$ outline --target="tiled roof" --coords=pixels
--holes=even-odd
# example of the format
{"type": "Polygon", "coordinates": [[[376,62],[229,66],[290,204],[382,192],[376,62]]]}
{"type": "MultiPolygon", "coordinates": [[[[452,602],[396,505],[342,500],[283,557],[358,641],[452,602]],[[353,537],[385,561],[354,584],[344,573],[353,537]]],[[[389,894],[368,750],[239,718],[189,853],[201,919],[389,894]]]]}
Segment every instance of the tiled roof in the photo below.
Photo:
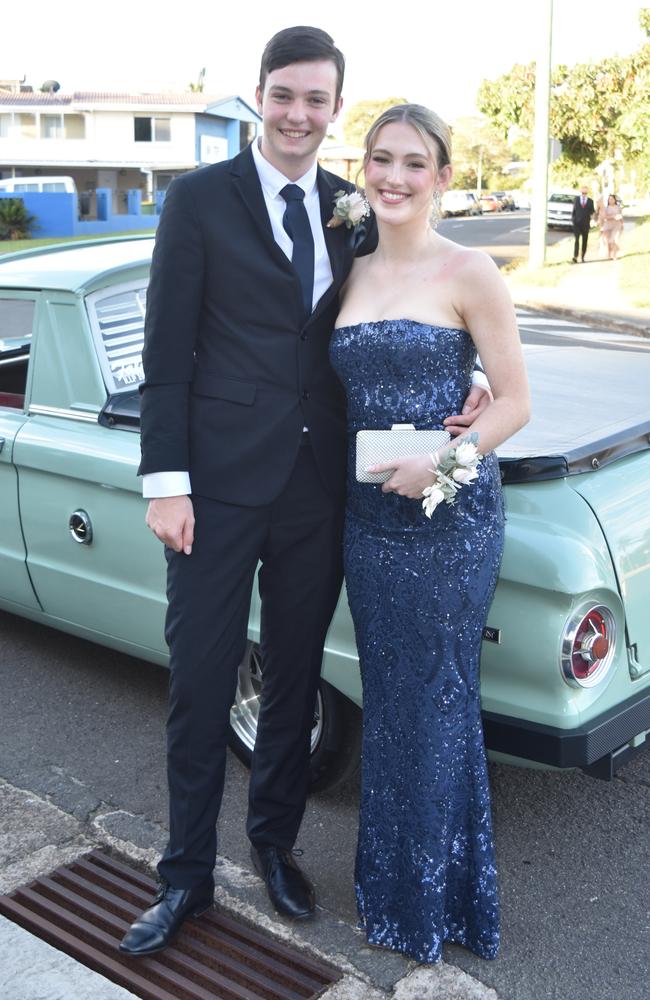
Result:
{"type": "Polygon", "coordinates": [[[233,95],[207,95],[203,93],[183,92],[170,92],[141,94],[110,92],[75,92],[71,94],[32,92],[13,93],[0,91],[0,106],[46,106],[61,107],[73,104],[96,105],[98,104],[152,106],[168,105],[173,106],[199,106],[203,107],[233,99],[233,95]]]}

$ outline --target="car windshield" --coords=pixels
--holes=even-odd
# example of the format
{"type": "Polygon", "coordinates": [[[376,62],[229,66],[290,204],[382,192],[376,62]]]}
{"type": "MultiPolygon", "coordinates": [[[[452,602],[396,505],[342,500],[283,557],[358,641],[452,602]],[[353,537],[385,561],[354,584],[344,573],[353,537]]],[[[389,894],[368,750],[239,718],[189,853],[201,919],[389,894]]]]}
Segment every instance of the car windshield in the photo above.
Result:
{"type": "Polygon", "coordinates": [[[143,381],[142,352],[144,336],[144,320],[146,301],[146,286],[140,281],[117,288],[96,292],[87,296],[86,304],[101,367],[109,394],[135,389],[143,381]]]}
{"type": "Polygon", "coordinates": [[[572,204],[575,196],[571,194],[561,194],[555,193],[550,195],[549,200],[551,202],[561,203],[566,204],[572,204]]]}

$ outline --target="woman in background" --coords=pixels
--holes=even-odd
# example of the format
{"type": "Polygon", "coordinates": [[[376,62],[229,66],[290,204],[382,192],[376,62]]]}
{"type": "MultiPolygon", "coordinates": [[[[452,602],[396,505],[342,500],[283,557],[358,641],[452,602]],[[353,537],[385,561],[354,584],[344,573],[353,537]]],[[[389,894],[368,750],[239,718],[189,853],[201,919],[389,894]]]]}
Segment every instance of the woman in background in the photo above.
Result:
{"type": "Polygon", "coordinates": [[[608,259],[616,260],[620,247],[620,238],[624,227],[622,211],[615,195],[611,192],[607,199],[607,203],[600,206],[598,214],[598,218],[603,248],[607,253],[608,259]]]}

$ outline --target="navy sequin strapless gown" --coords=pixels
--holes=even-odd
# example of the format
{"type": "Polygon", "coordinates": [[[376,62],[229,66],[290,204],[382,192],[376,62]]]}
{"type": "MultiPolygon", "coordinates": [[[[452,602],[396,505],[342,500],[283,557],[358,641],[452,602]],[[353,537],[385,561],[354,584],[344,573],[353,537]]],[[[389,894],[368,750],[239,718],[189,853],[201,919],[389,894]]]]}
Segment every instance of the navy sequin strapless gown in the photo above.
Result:
{"type": "Polygon", "coordinates": [[[495,958],[499,940],[498,906],[489,792],[479,701],[479,657],[481,638],[497,579],[503,544],[504,513],[497,459],[489,454],[479,466],[479,478],[459,491],[455,506],[440,504],[429,521],[419,501],[381,492],[380,486],[355,481],[355,435],[360,428],[387,429],[394,423],[412,423],[418,428],[441,428],[444,417],[460,412],[470,386],[477,352],[467,331],[404,320],[387,320],[340,327],[331,338],[331,361],[347,392],[349,451],[345,545],[345,569],[348,598],[355,627],[363,682],[364,722],[361,808],[356,867],[356,889],[359,912],[370,943],[396,949],[425,964],[439,962],[444,941],[465,945],[484,958],[495,958]]]}

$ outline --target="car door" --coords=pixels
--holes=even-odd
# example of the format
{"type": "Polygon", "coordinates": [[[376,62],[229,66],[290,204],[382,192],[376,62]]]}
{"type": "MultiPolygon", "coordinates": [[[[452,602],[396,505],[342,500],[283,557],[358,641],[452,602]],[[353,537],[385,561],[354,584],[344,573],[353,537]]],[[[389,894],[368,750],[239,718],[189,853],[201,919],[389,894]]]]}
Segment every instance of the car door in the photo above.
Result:
{"type": "Polygon", "coordinates": [[[16,435],[14,454],[21,485],[21,512],[29,570],[44,611],[63,626],[112,645],[158,660],[164,659],[164,559],[161,546],[144,525],[145,506],[136,472],[140,455],[138,426],[100,421],[108,397],[104,369],[111,371],[112,360],[98,356],[97,347],[108,343],[120,377],[132,388],[133,366],[126,363],[125,343],[142,339],[143,316],[132,287],[106,289],[98,299],[104,301],[105,337],[94,338],[82,297],[48,293],[39,326],[29,418],[16,435]]]}
{"type": "Polygon", "coordinates": [[[14,442],[17,434],[27,419],[24,404],[29,352],[38,298],[32,293],[9,292],[0,289],[0,560],[0,599],[5,607],[15,606],[17,614],[26,608],[37,610],[38,604],[27,570],[25,549],[20,523],[18,475],[13,462],[14,442]]]}

